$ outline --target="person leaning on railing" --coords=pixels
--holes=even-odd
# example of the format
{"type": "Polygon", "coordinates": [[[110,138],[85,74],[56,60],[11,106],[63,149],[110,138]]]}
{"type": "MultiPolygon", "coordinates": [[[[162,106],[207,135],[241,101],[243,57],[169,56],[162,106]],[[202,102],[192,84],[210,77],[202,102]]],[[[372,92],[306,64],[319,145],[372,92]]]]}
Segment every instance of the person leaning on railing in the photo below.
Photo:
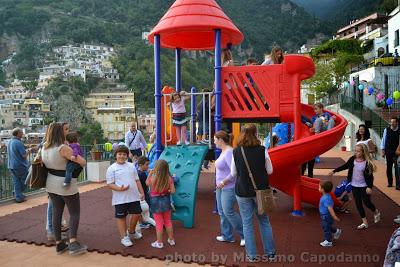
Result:
{"type": "Polygon", "coordinates": [[[8,168],[11,174],[13,183],[14,197],[16,202],[19,203],[26,201],[25,197],[23,193],[26,187],[25,182],[28,172],[29,163],[27,159],[33,150],[32,147],[26,150],[21,140],[23,136],[23,131],[19,128],[14,128],[12,132],[13,137],[8,144],[7,148],[8,168]]]}

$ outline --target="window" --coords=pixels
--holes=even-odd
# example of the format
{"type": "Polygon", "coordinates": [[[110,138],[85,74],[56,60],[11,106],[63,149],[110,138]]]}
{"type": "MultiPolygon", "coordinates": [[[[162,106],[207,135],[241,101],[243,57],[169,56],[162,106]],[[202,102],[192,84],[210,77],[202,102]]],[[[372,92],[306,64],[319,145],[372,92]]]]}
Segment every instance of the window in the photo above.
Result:
{"type": "Polygon", "coordinates": [[[394,41],[394,45],[395,47],[399,46],[399,30],[396,30],[395,32],[394,41]]]}

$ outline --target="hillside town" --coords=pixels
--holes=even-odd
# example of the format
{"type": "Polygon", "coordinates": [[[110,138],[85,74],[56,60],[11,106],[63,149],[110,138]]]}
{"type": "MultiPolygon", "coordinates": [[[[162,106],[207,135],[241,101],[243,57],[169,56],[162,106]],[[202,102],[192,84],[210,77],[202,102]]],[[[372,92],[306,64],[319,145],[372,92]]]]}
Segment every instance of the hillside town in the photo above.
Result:
{"type": "Polygon", "coordinates": [[[13,2],[0,1],[0,71],[0,266],[113,266],[117,265],[154,266],[191,264],[217,266],[333,266],[398,267],[400,261],[400,0],[273,0],[225,1],[219,0],[131,1],[115,0],[105,4],[99,0],[87,1],[64,0],[59,2],[26,0],[13,2]]]}

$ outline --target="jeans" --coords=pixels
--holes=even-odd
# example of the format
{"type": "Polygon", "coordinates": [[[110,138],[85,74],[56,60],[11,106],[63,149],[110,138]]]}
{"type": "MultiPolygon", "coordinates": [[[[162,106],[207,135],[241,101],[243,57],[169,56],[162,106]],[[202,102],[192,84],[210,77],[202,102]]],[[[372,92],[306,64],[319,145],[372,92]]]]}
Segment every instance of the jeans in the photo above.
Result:
{"type": "Polygon", "coordinates": [[[25,181],[28,174],[28,169],[10,169],[11,176],[13,181],[13,186],[14,196],[16,201],[22,201],[25,197],[23,194],[23,192],[26,188],[25,181]]]}
{"type": "Polygon", "coordinates": [[[318,133],[323,132],[323,131],[332,129],[335,125],[335,121],[331,118],[329,120],[327,125],[325,124],[321,118],[317,118],[314,123],[315,133],[318,133]]]}
{"type": "Polygon", "coordinates": [[[325,215],[321,214],[321,221],[322,227],[324,234],[324,240],[331,242],[332,242],[332,233],[335,233],[337,230],[335,226],[333,226],[333,220],[331,216],[329,214],[325,215]]]}
{"type": "Polygon", "coordinates": [[[220,217],[220,223],[221,233],[225,240],[231,241],[234,240],[233,231],[234,230],[239,234],[241,239],[245,238],[243,237],[243,227],[242,220],[239,214],[234,210],[234,205],[236,201],[234,188],[230,188],[226,189],[216,189],[216,197],[217,201],[218,213],[220,217]]]}
{"type": "Polygon", "coordinates": [[[267,215],[259,215],[257,212],[257,205],[255,197],[242,197],[236,196],[239,206],[239,208],[243,224],[243,230],[245,241],[245,246],[247,255],[250,259],[254,259],[257,254],[255,236],[253,222],[253,216],[255,212],[258,220],[262,243],[263,245],[263,253],[268,256],[276,254],[275,246],[273,238],[272,228],[267,215]]]}
{"type": "Polygon", "coordinates": [[[66,167],[66,169],[64,183],[69,184],[71,183],[71,180],[73,177],[76,178],[78,177],[80,173],[83,169],[78,163],[72,161],[68,161],[66,167]]]}
{"type": "Polygon", "coordinates": [[[46,229],[48,234],[54,234],[53,227],[52,219],[53,215],[53,204],[51,200],[51,198],[48,199],[47,216],[47,220],[46,229]]]}

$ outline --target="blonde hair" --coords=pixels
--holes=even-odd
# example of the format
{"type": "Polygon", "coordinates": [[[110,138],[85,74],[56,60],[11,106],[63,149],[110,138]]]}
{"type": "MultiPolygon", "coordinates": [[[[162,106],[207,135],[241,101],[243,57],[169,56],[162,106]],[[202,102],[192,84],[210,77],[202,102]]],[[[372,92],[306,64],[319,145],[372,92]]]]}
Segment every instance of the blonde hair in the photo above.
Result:
{"type": "Polygon", "coordinates": [[[377,168],[372,159],[370,155],[369,150],[366,144],[360,143],[355,146],[360,148],[362,153],[362,157],[366,162],[370,172],[371,173],[375,172],[377,168]]]}
{"type": "Polygon", "coordinates": [[[233,65],[233,57],[231,51],[228,49],[226,48],[222,50],[221,59],[222,62],[221,62],[223,66],[228,62],[231,61],[230,65],[228,66],[233,65]]]}
{"type": "Polygon", "coordinates": [[[274,64],[282,64],[283,62],[283,50],[279,47],[273,47],[273,49],[272,49],[270,57],[274,64]],[[279,52],[279,50],[282,54],[282,55],[279,59],[277,56],[277,52],[279,52]]]}
{"type": "Polygon", "coordinates": [[[63,144],[64,144],[65,140],[64,132],[62,124],[55,122],[54,122],[49,125],[47,130],[46,133],[45,140],[44,149],[47,149],[51,147],[57,147],[63,144]]]}
{"type": "Polygon", "coordinates": [[[170,176],[168,163],[164,160],[161,159],[156,161],[152,174],[152,187],[154,191],[158,192],[162,192],[169,189],[170,187],[170,176]]]}

